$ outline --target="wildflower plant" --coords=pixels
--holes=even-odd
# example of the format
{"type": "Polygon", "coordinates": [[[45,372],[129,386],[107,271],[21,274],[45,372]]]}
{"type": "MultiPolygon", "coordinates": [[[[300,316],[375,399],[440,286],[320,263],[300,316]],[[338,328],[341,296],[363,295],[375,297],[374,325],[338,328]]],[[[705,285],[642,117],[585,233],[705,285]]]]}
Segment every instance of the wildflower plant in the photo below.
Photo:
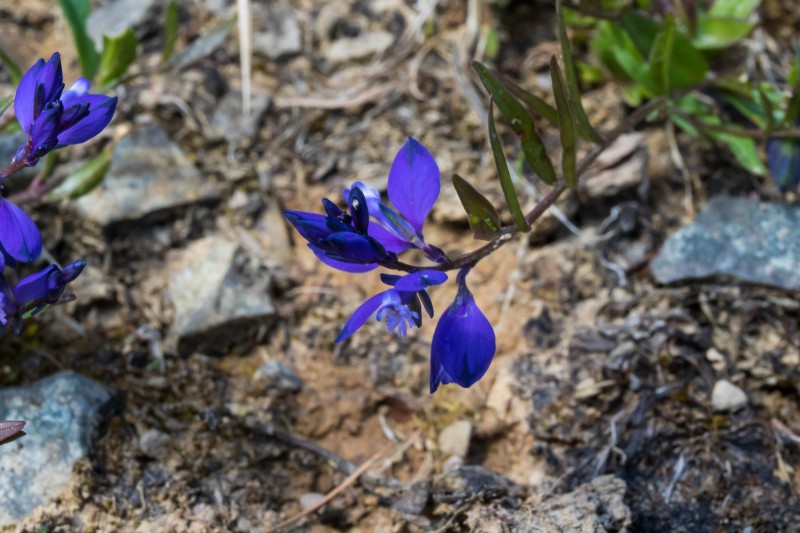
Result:
{"type": "Polygon", "coordinates": [[[455,278],[457,293],[453,302],[439,317],[432,340],[430,364],[430,393],[435,392],[440,385],[452,383],[469,388],[485,375],[496,353],[496,337],[491,324],[478,305],[467,284],[468,273],[478,262],[492,253],[518,233],[528,232],[533,222],[543,215],[565,190],[576,187],[578,178],[609,144],[653,111],[653,105],[645,105],[615,129],[602,136],[591,126],[581,103],[576,72],[572,59],[563,19],[559,11],[559,33],[564,59],[564,71],[554,55],[550,64],[556,107],[500,77],[478,62],[472,64],[490,99],[488,121],[489,139],[500,183],[514,225],[503,226],[499,210],[463,177],[453,174],[452,180],[476,239],[488,241],[484,246],[458,257],[450,257],[446,251],[427,242],[423,234],[424,224],[440,193],[440,170],[433,155],[417,139],[409,138],[397,153],[389,171],[386,203],[379,192],[360,182],[353,183],[342,192],[346,208],[342,209],[329,199],[323,199],[323,214],[286,210],[285,217],[308,243],[310,249],[325,265],[360,276],[379,267],[403,273],[379,275],[388,288],[364,301],[346,322],[335,342],[341,342],[349,338],[372,316],[402,337],[421,325],[425,314],[433,320],[436,316],[427,290],[446,283],[449,271],[457,271],[455,278]],[[523,214],[494,122],[495,104],[518,138],[521,154],[540,180],[552,188],[530,212],[523,214]],[[535,125],[535,117],[541,117],[559,128],[562,152],[559,172],[547,152],[535,125]],[[401,260],[401,255],[412,248],[419,250],[428,262],[424,265],[407,264],[401,260]],[[577,161],[577,149],[580,138],[596,145],[581,161],[577,161]]]}

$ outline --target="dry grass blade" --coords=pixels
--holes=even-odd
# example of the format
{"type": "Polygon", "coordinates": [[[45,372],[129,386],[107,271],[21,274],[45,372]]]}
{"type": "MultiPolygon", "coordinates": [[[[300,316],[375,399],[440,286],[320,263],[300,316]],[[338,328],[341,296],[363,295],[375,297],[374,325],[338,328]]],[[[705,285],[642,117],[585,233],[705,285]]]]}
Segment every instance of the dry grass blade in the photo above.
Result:
{"type": "Polygon", "coordinates": [[[252,64],[252,30],[251,5],[250,0],[237,0],[238,24],[240,52],[240,63],[242,90],[242,109],[244,118],[249,118],[251,111],[252,64]]]}

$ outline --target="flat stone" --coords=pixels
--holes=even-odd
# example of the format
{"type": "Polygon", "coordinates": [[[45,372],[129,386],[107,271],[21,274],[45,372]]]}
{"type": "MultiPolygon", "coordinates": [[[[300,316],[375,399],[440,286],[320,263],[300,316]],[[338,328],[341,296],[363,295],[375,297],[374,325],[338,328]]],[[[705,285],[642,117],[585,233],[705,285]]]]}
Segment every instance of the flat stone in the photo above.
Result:
{"type": "Polygon", "coordinates": [[[28,435],[0,447],[0,527],[12,524],[29,515],[37,507],[55,498],[70,485],[74,463],[91,453],[98,427],[112,407],[112,396],[104,387],[88,378],[71,371],[64,371],[28,385],[0,390],[0,420],[23,420],[27,422],[25,430],[28,435]]]}
{"type": "Polygon", "coordinates": [[[729,381],[723,379],[716,382],[712,390],[712,406],[715,411],[735,411],[747,405],[748,399],[746,393],[740,388],[729,381]]]}
{"type": "Polygon", "coordinates": [[[657,257],[651,264],[652,273],[658,282],[665,283],[716,276],[730,276],[744,281],[787,289],[800,289],[800,207],[777,203],[753,201],[747,199],[721,196],[711,199],[693,223],[679,230],[668,238],[657,257]]]}
{"type": "Polygon", "coordinates": [[[167,2],[160,0],[112,0],[101,7],[92,11],[87,22],[87,31],[99,50],[102,46],[102,39],[103,35],[112,36],[117,36],[129,28],[135,29],[138,38],[148,33],[152,28],[147,26],[162,20],[160,14],[167,2]]]}
{"type": "Polygon", "coordinates": [[[302,380],[293,369],[281,362],[276,360],[270,360],[265,362],[258,368],[254,374],[254,379],[265,383],[268,388],[280,392],[296,392],[301,390],[303,384],[302,380]]]}
{"type": "Polygon", "coordinates": [[[233,343],[241,342],[257,329],[268,325],[274,319],[275,309],[270,294],[271,277],[266,272],[253,270],[248,256],[232,240],[219,235],[214,235],[194,242],[169,262],[167,296],[174,306],[174,318],[172,329],[180,353],[186,354],[196,351],[215,355],[224,353],[233,343]]]}
{"type": "Polygon", "coordinates": [[[212,181],[202,175],[178,146],[170,140],[165,131],[153,123],[135,127],[132,133],[120,140],[113,152],[111,166],[101,186],[77,200],[74,204],[77,210],[88,219],[104,227],[123,222],[132,222],[195,203],[219,199],[219,193],[212,181]]]}
{"type": "Polygon", "coordinates": [[[263,118],[272,103],[270,97],[264,94],[252,94],[250,112],[248,116],[243,115],[242,94],[238,91],[229,91],[221,100],[211,118],[209,139],[214,140],[226,139],[230,141],[235,141],[241,138],[248,139],[254,137],[263,118]]]}
{"type": "Polygon", "coordinates": [[[469,448],[472,430],[472,424],[466,420],[458,420],[444,428],[439,435],[438,439],[439,449],[443,454],[456,456],[461,458],[466,457],[469,448]]]}
{"type": "Polygon", "coordinates": [[[279,59],[300,53],[303,45],[301,28],[292,8],[280,1],[274,1],[251,4],[253,23],[253,51],[272,59],[279,59]]]}

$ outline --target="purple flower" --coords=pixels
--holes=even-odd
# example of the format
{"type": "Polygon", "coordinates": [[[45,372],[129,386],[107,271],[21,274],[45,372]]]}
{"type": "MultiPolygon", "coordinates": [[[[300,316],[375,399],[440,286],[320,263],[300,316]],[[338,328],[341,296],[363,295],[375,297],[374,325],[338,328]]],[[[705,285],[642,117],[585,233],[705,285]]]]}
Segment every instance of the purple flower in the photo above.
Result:
{"type": "Polygon", "coordinates": [[[0,286],[2,286],[2,301],[3,313],[6,319],[14,317],[16,329],[20,330],[22,317],[27,314],[37,314],[50,305],[62,303],[64,292],[67,284],[73,281],[80,275],[86,264],[84,260],[78,260],[67,266],[62,270],[56,265],[51,265],[42,270],[23,279],[12,290],[4,277],[0,273],[0,286]]]}
{"type": "Polygon", "coordinates": [[[429,296],[426,291],[427,287],[443,284],[447,279],[447,275],[443,272],[431,270],[422,270],[417,272],[401,276],[382,274],[381,279],[384,283],[394,287],[369,298],[357,309],[346,323],[335,342],[340,342],[348,338],[365,323],[368,318],[377,311],[376,318],[379,322],[385,319],[389,332],[396,331],[399,336],[406,337],[409,328],[421,326],[421,308],[424,307],[429,316],[433,318],[433,307],[429,296]]]}
{"type": "Polygon", "coordinates": [[[6,263],[13,265],[15,261],[28,262],[34,260],[40,255],[42,248],[42,240],[41,235],[35,223],[24,211],[11,202],[0,197],[0,255],[3,259],[2,267],[6,263]]]}
{"type": "MultiPolygon", "coordinates": [[[[388,181],[388,195],[397,212],[382,203],[379,191],[370,188],[360,182],[354,183],[353,188],[360,188],[364,193],[369,209],[369,213],[378,224],[372,224],[369,229],[369,235],[376,239],[390,252],[399,253],[413,247],[421,249],[431,261],[442,262],[446,259],[443,251],[424,242],[423,231],[424,222],[438,197],[440,190],[440,172],[436,161],[427,149],[415,139],[409,137],[406,143],[397,154],[390,170],[388,181]]],[[[344,191],[345,197],[349,197],[351,187],[344,191]]]]}
{"type": "Polygon", "coordinates": [[[376,268],[379,263],[396,259],[394,254],[387,252],[380,242],[368,235],[369,217],[367,202],[362,191],[355,186],[351,191],[348,200],[349,214],[342,211],[328,199],[322,200],[326,215],[287,210],[283,214],[297,230],[308,242],[309,247],[321,261],[337,269],[349,272],[365,272],[376,268]]]}
{"type": "Polygon", "coordinates": [[[466,285],[465,279],[469,269],[462,269],[457,276],[458,292],[454,301],[441,317],[433,335],[431,356],[430,393],[435,392],[440,384],[455,383],[466,388],[471,386],[483,377],[490,365],[496,350],[495,334],[489,321],[477,306],[472,295],[466,285]]]}
{"type": "Polygon", "coordinates": [[[54,149],[87,141],[102,131],[112,119],[117,103],[117,98],[87,93],[91,85],[85,78],[80,78],[65,92],[59,53],[54,53],[47,62],[40,58],[22,77],[15,95],[14,106],[16,117],[28,139],[26,144],[19,148],[11,166],[34,166],[42,156],[54,149]]]}

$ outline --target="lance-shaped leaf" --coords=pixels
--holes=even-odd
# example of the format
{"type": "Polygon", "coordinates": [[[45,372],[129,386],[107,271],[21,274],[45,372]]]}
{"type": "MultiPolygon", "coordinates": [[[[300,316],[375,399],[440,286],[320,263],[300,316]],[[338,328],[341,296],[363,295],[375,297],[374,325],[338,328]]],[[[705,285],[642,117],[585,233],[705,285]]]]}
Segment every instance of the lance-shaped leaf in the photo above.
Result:
{"type": "Polygon", "coordinates": [[[23,421],[0,421],[0,444],[6,444],[20,437],[26,435],[22,430],[27,423],[23,421]]]}
{"type": "Polygon", "coordinates": [[[671,78],[671,68],[673,53],[673,47],[675,31],[675,24],[673,14],[668,14],[661,29],[657,35],[650,51],[649,64],[651,75],[659,94],[667,94],[670,92],[672,83],[671,78]]]}
{"type": "Polygon", "coordinates": [[[562,6],[560,0],[557,0],[556,4],[558,24],[558,32],[564,64],[569,97],[568,101],[572,109],[576,122],[577,128],[582,136],[600,145],[604,144],[603,140],[591,125],[586,114],[581,102],[576,69],[573,60],[570,42],[567,35],[566,28],[562,6]]]}
{"type": "Polygon", "coordinates": [[[88,0],[59,0],[63,14],[71,29],[75,43],[81,68],[82,74],[86,79],[92,79],[96,73],[100,57],[95,48],[94,43],[88,33],[86,27],[87,22],[91,9],[91,2],[88,0]]]}
{"type": "Polygon", "coordinates": [[[500,217],[496,209],[491,202],[463,178],[457,174],[452,174],[452,181],[461,202],[468,216],[468,221],[471,229],[473,230],[475,239],[484,240],[491,240],[496,236],[501,226],[501,222],[500,217]]]}
{"type": "Polygon", "coordinates": [[[558,127],[559,122],[558,113],[556,109],[541,98],[526,90],[505,77],[500,77],[502,81],[517,98],[522,101],[531,113],[538,115],[544,118],[554,127],[558,127]]]}
{"type": "Polygon", "coordinates": [[[98,84],[102,87],[110,85],[121,77],[127,70],[136,58],[137,39],[134,33],[130,28],[119,35],[111,38],[107,36],[103,36],[103,48],[98,69],[97,78],[98,84]]]}
{"type": "Polygon", "coordinates": [[[493,153],[501,186],[503,192],[509,209],[516,225],[519,230],[525,232],[529,231],[530,227],[524,216],[520,206],[507,163],[499,138],[497,134],[493,114],[494,102],[492,97],[490,98],[488,117],[489,136],[491,148],[493,153]]]}
{"type": "Polygon", "coordinates": [[[548,156],[543,142],[536,131],[533,119],[522,104],[512,94],[485,66],[478,62],[472,62],[473,66],[477,72],[482,83],[510,124],[513,130],[520,138],[523,155],[527,161],[542,180],[549,185],[555,185],[555,170],[548,156]]]}
{"type": "Polygon", "coordinates": [[[772,132],[775,128],[774,113],[774,109],[771,101],[763,88],[759,87],[758,91],[760,103],[762,108],[762,111],[765,117],[766,127],[766,133],[768,134],[772,132]]]}
{"type": "MultiPolygon", "coordinates": [[[[782,127],[789,128],[794,126],[798,121],[798,117],[800,117],[800,75],[797,74],[800,72],[800,57],[796,56],[793,62],[792,74],[794,79],[792,89],[792,94],[788,103],[782,124],[782,127]]],[[[800,50],[797,54],[800,55],[800,50]]]]}
{"type": "Polygon", "coordinates": [[[166,62],[171,58],[175,45],[177,41],[179,21],[178,4],[177,0],[170,0],[166,9],[165,32],[165,41],[161,59],[162,63],[166,62]]]}
{"type": "Polygon", "coordinates": [[[553,88],[559,116],[559,128],[562,147],[562,172],[564,180],[568,187],[575,188],[577,184],[576,162],[577,146],[575,130],[575,124],[568,95],[558,62],[555,56],[552,56],[550,65],[553,88]]]}

